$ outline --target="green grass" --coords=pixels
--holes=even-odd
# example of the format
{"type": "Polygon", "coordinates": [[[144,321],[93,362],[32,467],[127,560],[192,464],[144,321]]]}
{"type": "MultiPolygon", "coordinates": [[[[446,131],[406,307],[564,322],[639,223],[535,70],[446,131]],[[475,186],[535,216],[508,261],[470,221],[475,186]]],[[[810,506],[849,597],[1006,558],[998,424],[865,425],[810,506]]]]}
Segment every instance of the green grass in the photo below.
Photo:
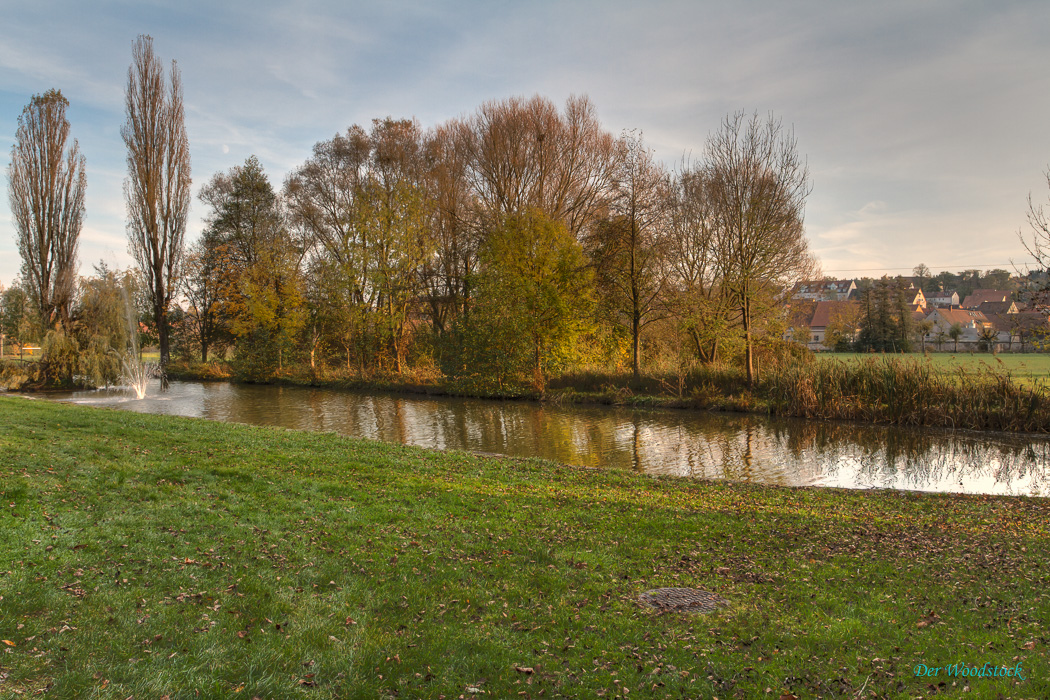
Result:
{"type": "Polygon", "coordinates": [[[48,698],[175,698],[744,697],[955,697],[1049,697],[1050,505],[1043,499],[790,489],[651,478],[628,473],[579,470],[536,460],[501,460],[301,433],[0,397],[0,641],[0,697],[29,696],[46,688],[48,698]],[[662,585],[714,590],[732,603],[713,615],[653,614],[636,603],[638,593],[662,585]],[[913,667],[961,664],[1022,666],[1026,679],[915,678],[913,667]]]}
{"type": "MultiPolygon", "coordinates": [[[[998,354],[961,352],[957,353],[931,351],[927,356],[917,353],[902,354],[897,356],[906,359],[915,359],[919,361],[928,361],[934,369],[943,372],[951,372],[960,366],[974,372],[986,368],[995,371],[1009,371],[1017,380],[1050,380],[1050,353],[1002,353],[998,354]]],[[[871,357],[870,353],[822,353],[817,356],[820,361],[841,361],[849,363],[857,363],[871,357]]]]}

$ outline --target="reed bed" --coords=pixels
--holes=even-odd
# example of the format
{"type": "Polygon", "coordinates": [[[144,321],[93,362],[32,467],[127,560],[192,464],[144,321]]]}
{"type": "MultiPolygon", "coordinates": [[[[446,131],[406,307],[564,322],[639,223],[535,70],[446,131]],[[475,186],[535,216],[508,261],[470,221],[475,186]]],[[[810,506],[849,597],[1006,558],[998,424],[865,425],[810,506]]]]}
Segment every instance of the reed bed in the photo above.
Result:
{"type": "Polygon", "coordinates": [[[1050,407],[1041,384],[1027,385],[1016,380],[1009,371],[988,368],[970,369],[959,367],[947,372],[934,369],[930,363],[919,360],[873,357],[861,362],[825,362],[787,366],[770,372],[764,377],[760,391],[768,399],[770,413],[810,418],[856,420],[917,426],[933,426],[979,430],[1050,432],[1050,407]]]}

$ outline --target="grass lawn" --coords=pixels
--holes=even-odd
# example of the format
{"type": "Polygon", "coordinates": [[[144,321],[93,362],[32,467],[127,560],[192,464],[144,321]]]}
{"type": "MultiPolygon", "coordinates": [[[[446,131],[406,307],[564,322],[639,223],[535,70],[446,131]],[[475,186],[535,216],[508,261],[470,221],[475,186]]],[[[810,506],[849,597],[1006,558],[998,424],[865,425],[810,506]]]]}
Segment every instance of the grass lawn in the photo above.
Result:
{"type": "MultiPolygon", "coordinates": [[[[928,361],[938,370],[951,371],[958,367],[962,367],[969,371],[979,371],[985,368],[1010,371],[1016,379],[1032,381],[1050,381],[1050,353],[1002,353],[995,355],[988,353],[967,353],[932,352],[927,357],[920,353],[910,353],[886,356],[921,361],[928,361]]],[[[873,355],[865,353],[822,353],[817,356],[822,361],[833,361],[837,360],[849,363],[860,362],[873,355]]]]}
{"type": "Polygon", "coordinates": [[[927,697],[1050,698],[1050,555],[1050,503],[1041,499],[793,489],[651,478],[628,473],[579,470],[536,460],[503,460],[302,433],[0,398],[0,696],[71,698],[458,698],[462,697],[793,698],[927,697]],[[636,603],[639,592],[662,586],[703,588],[729,599],[731,606],[709,615],[655,614],[636,603]],[[1020,670],[1025,679],[961,675],[985,664],[1020,670]]]}

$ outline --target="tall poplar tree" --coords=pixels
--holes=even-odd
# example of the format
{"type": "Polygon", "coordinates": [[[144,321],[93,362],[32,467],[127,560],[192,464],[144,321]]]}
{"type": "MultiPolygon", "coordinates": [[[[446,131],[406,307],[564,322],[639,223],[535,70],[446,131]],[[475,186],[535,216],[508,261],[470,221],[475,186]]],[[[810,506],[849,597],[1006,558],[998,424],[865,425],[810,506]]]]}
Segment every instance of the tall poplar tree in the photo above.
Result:
{"type": "Polygon", "coordinates": [[[135,41],[126,90],[126,121],[121,133],[127,148],[128,175],[124,187],[128,215],[127,230],[131,251],[144,278],[158,333],[161,365],[166,366],[170,357],[168,312],[178,284],[184,247],[184,236],[190,200],[190,155],[184,119],[181,77],[176,62],[172,62],[169,82],[159,58],[154,54],[152,37],[141,35],[135,41]]]}
{"type": "Polygon", "coordinates": [[[31,300],[35,305],[43,333],[57,322],[68,324],[75,287],[78,243],[84,215],[85,159],[80,153],[76,139],[67,150],[70,126],[65,114],[69,103],[58,90],[52,89],[41,95],[34,96],[19,118],[8,174],[10,203],[16,226],[19,252],[23,260],[22,272],[31,300]]]}

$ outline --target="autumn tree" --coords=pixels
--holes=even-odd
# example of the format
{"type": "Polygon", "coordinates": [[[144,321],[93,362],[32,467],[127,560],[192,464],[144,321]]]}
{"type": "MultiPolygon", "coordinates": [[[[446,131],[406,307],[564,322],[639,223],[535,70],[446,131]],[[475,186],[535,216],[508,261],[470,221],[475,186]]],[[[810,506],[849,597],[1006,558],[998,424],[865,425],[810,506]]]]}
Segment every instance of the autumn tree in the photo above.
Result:
{"type": "Polygon", "coordinates": [[[126,120],[121,132],[127,151],[128,174],[124,186],[128,217],[127,229],[131,251],[145,280],[158,334],[161,366],[166,366],[170,358],[168,312],[178,284],[183,254],[183,242],[190,199],[190,156],[184,117],[181,76],[176,63],[172,62],[169,81],[158,57],[154,54],[152,37],[140,35],[135,41],[125,94],[126,120]]]}
{"type": "Polygon", "coordinates": [[[462,141],[467,157],[467,177],[489,226],[498,226],[504,216],[521,214],[530,208],[543,212],[545,216],[564,225],[573,236],[579,238],[603,209],[616,158],[615,139],[601,128],[592,103],[585,97],[569,97],[561,114],[550,100],[536,96],[529,99],[515,98],[484,103],[473,116],[462,122],[462,141]]]}
{"type": "Polygon", "coordinates": [[[261,377],[283,368],[284,358],[291,348],[304,319],[304,284],[301,267],[305,250],[303,242],[295,238],[288,226],[281,202],[269,181],[258,158],[251,156],[241,165],[215,175],[201,191],[200,199],[209,206],[206,228],[199,244],[191,249],[188,291],[203,353],[208,343],[228,337],[237,338],[237,365],[252,377],[261,377]]]}
{"type": "Polygon", "coordinates": [[[466,357],[469,371],[491,373],[501,382],[531,370],[533,387],[542,391],[550,366],[563,362],[571,356],[577,339],[589,320],[593,302],[592,279],[581,248],[562,223],[553,221],[537,210],[528,210],[522,214],[507,217],[503,225],[493,230],[481,252],[482,270],[480,274],[478,304],[466,328],[466,357]]]}
{"type": "Polygon", "coordinates": [[[355,348],[363,367],[368,339],[365,329],[369,309],[373,300],[367,277],[368,263],[368,239],[364,236],[362,195],[371,148],[367,131],[356,125],[330,139],[315,144],[312,155],[305,163],[290,174],[284,185],[284,194],[292,224],[310,235],[318,254],[325,259],[325,264],[312,266],[332,276],[327,286],[341,287],[336,294],[344,300],[346,313],[342,315],[342,325],[337,333],[347,345],[348,361],[351,347],[355,348]]]}
{"type": "Polygon", "coordinates": [[[385,360],[398,372],[402,371],[407,345],[411,306],[424,296],[423,271],[435,252],[432,224],[434,207],[428,186],[423,136],[417,124],[411,120],[375,119],[368,133],[360,125],[315,146],[313,156],[286,180],[285,193],[293,223],[311,236],[318,253],[332,262],[325,268],[340,275],[351,312],[345,315],[346,332],[356,336],[359,355],[385,360]]]}
{"type": "Polygon", "coordinates": [[[434,243],[428,223],[429,204],[423,179],[422,136],[418,126],[413,120],[375,120],[370,134],[371,156],[362,194],[363,210],[362,232],[370,247],[366,272],[369,286],[376,292],[378,330],[398,373],[402,372],[406,349],[406,336],[410,307],[421,295],[419,270],[434,252],[434,243]]]}
{"type": "Polygon", "coordinates": [[[805,201],[810,191],[808,171],[804,160],[799,156],[794,135],[772,116],[762,120],[756,113],[749,119],[741,112],[726,117],[720,129],[707,140],[705,160],[710,190],[712,213],[717,229],[720,274],[738,312],[745,348],[745,364],[748,383],[753,384],[755,377],[753,351],[757,318],[767,306],[762,300],[776,300],[778,290],[789,289],[797,281],[811,276],[814,263],[804,233],[803,222],[805,201]]]}
{"type": "Polygon", "coordinates": [[[209,353],[215,348],[227,347],[232,340],[232,302],[241,296],[236,286],[236,266],[228,245],[217,238],[206,234],[188,249],[184,262],[182,288],[189,306],[187,320],[194,345],[199,349],[202,363],[208,361],[209,353]]]}
{"type": "Polygon", "coordinates": [[[667,213],[668,178],[666,172],[654,162],[651,150],[645,147],[639,132],[625,132],[620,140],[618,161],[614,173],[610,197],[609,218],[594,227],[590,240],[590,252],[596,268],[596,282],[602,302],[616,321],[626,326],[630,334],[632,368],[635,379],[641,375],[640,340],[645,326],[666,317],[666,305],[669,243],[667,213]]]}
{"type": "Polygon", "coordinates": [[[828,349],[837,350],[846,350],[855,342],[861,319],[861,315],[859,307],[851,301],[837,303],[830,313],[823,343],[828,349]]]}
{"type": "Polygon", "coordinates": [[[80,352],[79,365],[81,374],[90,379],[95,386],[113,385],[121,378],[122,359],[131,347],[139,347],[138,338],[132,338],[132,334],[138,334],[139,330],[135,321],[138,315],[133,302],[137,284],[134,275],[129,272],[111,269],[101,262],[94,267],[94,274],[80,279],[81,288],[76,313],[77,318],[76,333],[80,352]]]}
{"type": "Polygon", "coordinates": [[[18,345],[20,356],[26,343],[39,339],[39,325],[40,319],[38,310],[34,308],[30,295],[21,281],[17,280],[0,294],[0,331],[6,339],[18,345]]]}
{"type": "Polygon", "coordinates": [[[52,89],[41,95],[35,95],[19,117],[8,173],[8,194],[17,233],[18,249],[22,259],[22,276],[30,298],[35,305],[41,329],[52,328],[57,321],[69,326],[71,307],[75,293],[78,243],[84,215],[84,198],[86,186],[85,159],[80,153],[76,139],[68,146],[70,124],[65,114],[69,103],[60,91],[52,89]]]}

